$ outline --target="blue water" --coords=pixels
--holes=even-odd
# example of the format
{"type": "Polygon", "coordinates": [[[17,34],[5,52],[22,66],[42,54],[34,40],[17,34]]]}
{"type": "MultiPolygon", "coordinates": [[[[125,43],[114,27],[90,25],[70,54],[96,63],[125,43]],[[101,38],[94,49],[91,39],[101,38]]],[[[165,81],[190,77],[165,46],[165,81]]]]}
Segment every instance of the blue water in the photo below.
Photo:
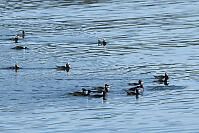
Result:
{"type": "Polygon", "coordinates": [[[182,0],[170,1],[172,0],[162,0],[158,1],[152,0],[145,1],[139,0],[126,0],[122,1],[114,0],[82,0],[74,1],[70,0],[66,1],[34,0],[26,1],[14,0],[8,1],[0,0],[0,132],[7,133],[25,133],[29,132],[50,133],[75,133],[80,132],[84,133],[96,132],[94,133],[137,132],[198,132],[199,94],[198,86],[199,66],[198,46],[199,42],[199,21],[198,8],[199,2],[195,0],[186,1],[182,0]],[[78,91],[82,88],[90,89],[96,86],[102,86],[106,83],[111,85],[111,91],[108,95],[106,100],[87,97],[77,97],[69,95],[68,92],[78,91]],[[145,93],[137,98],[134,96],[127,96],[124,90],[130,88],[128,82],[136,82],[140,79],[144,80],[145,93]],[[166,72],[170,75],[169,85],[165,86],[154,82],[154,75],[163,74],[166,72]],[[56,70],[56,65],[64,65],[68,62],[72,65],[69,72],[56,70]],[[23,30],[25,31],[25,38],[20,38],[17,44],[10,39],[23,30]],[[106,39],[107,43],[106,47],[97,45],[98,39],[106,39]],[[29,47],[25,50],[16,50],[10,49],[16,45],[29,47]],[[4,68],[13,66],[17,64],[24,69],[20,69],[17,71],[4,68]]]}

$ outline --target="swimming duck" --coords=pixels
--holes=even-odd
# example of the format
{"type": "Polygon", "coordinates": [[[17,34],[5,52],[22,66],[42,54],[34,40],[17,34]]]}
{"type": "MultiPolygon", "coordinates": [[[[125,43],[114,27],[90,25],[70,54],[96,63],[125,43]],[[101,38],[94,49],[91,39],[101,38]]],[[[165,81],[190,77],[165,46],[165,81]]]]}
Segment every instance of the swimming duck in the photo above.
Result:
{"type": "Polygon", "coordinates": [[[169,83],[168,82],[169,78],[168,77],[164,77],[166,78],[155,80],[157,81],[152,81],[154,82],[163,83],[164,85],[168,85],[169,83]]]}
{"type": "Polygon", "coordinates": [[[106,84],[105,85],[104,87],[94,87],[94,89],[99,91],[100,92],[104,91],[109,92],[110,90],[110,85],[106,84]]]}
{"type": "Polygon", "coordinates": [[[19,65],[17,64],[16,63],[14,67],[7,67],[7,69],[17,69],[15,70],[19,69],[19,65]]]}
{"type": "Polygon", "coordinates": [[[104,47],[107,43],[105,39],[103,39],[103,41],[98,40],[98,45],[104,45],[104,47]]]}
{"type": "Polygon", "coordinates": [[[20,46],[16,46],[10,49],[14,49],[19,50],[24,49],[29,49],[26,47],[20,46]]]}
{"type": "Polygon", "coordinates": [[[24,30],[23,29],[22,33],[17,34],[17,36],[21,36],[20,37],[24,38],[25,34],[24,30]]]}
{"type": "Polygon", "coordinates": [[[74,96],[87,96],[91,93],[88,91],[87,95],[86,93],[86,89],[82,88],[82,91],[80,92],[77,91],[77,92],[68,93],[74,96]]]}
{"type": "Polygon", "coordinates": [[[165,75],[163,75],[153,76],[157,79],[162,79],[160,80],[165,79],[169,79],[168,74],[166,72],[165,75]]]}
{"type": "Polygon", "coordinates": [[[141,80],[139,80],[138,83],[127,83],[130,85],[142,85],[140,84],[145,83],[141,80]]]}
{"type": "Polygon", "coordinates": [[[57,66],[56,65],[57,69],[65,70],[69,71],[70,67],[70,64],[68,63],[66,63],[66,66],[57,66]]]}
{"type": "Polygon", "coordinates": [[[143,85],[138,85],[140,86],[133,87],[127,90],[130,91],[135,91],[137,88],[139,91],[140,92],[144,92],[144,88],[143,85]]]}
{"type": "Polygon", "coordinates": [[[15,41],[15,43],[18,43],[18,36],[16,35],[15,37],[10,39],[11,40],[15,41]]]}

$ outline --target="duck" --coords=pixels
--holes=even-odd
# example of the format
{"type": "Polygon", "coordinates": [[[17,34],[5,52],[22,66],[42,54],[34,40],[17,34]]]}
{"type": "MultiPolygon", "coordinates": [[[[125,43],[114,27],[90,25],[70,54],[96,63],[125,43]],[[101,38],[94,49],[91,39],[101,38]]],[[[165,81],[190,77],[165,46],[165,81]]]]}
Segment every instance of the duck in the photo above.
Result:
{"type": "Polygon", "coordinates": [[[163,83],[164,85],[168,85],[169,83],[168,82],[169,78],[168,77],[164,77],[166,78],[155,80],[157,81],[152,81],[154,82],[163,83]]]}
{"type": "Polygon", "coordinates": [[[24,38],[25,34],[25,31],[23,29],[22,33],[17,34],[17,36],[21,36],[20,37],[24,38]]]}
{"type": "Polygon", "coordinates": [[[13,67],[7,67],[7,69],[16,69],[16,70],[20,68],[18,64],[14,64],[16,65],[13,67]]]}
{"type": "Polygon", "coordinates": [[[103,41],[98,40],[98,45],[104,45],[104,47],[107,43],[105,39],[103,39],[103,41]]]}
{"type": "Polygon", "coordinates": [[[16,35],[15,37],[10,39],[11,40],[15,41],[15,43],[18,43],[18,36],[16,35]]]}
{"type": "Polygon", "coordinates": [[[77,92],[68,93],[74,96],[86,96],[90,95],[90,91],[89,90],[87,94],[86,91],[86,89],[82,88],[82,91],[80,92],[77,91],[77,92]]]}
{"type": "Polygon", "coordinates": [[[67,70],[68,72],[70,68],[70,64],[68,63],[66,63],[66,66],[57,66],[56,65],[57,69],[63,70],[67,70]]]}
{"type": "Polygon", "coordinates": [[[104,91],[109,92],[110,90],[110,85],[106,84],[105,83],[104,87],[94,87],[94,90],[98,90],[96,91],[100,92],[104,91]]]}
{"type": "MultiPolygon", "coordinates": [[[[89,95],[89,97],[96,98],[103,98],[103,100],[106,100],[106,91],[102,91],[102,92],[101,96],[100,94],[93,95],[89,95]]],[[[90,90],[90,92],[91,92],[91,91],[90,90]]]]}
{"type": "Polygon", "coordinates": [[[26,47],[20,46],[16,46],[10,49],[14,49],[19,50],[24,49],[29,49],[26,47]]]}
{"type": "Polygon", "coordinates": [[[140,84],[145,83],[141,80],[138,80],[138,83],[127,83],[130,85],[142,85],[140,84]]]}
{"type": "Polygon", "coordinates": [[[140,86],[133,87],[127,90],[130,91],[135,91],[137,88],[140,92],[144,92],[144,88],[143,85],[138,85],[140,86]]]}
{"type": "Polygon", "coordinates": [[[166,79],[168,80],[169,79],[168,74],[169,73],[165,73],[165,75],[162,75],[154,76],[156,80],[157,79],[161,80],[166,79]]]}

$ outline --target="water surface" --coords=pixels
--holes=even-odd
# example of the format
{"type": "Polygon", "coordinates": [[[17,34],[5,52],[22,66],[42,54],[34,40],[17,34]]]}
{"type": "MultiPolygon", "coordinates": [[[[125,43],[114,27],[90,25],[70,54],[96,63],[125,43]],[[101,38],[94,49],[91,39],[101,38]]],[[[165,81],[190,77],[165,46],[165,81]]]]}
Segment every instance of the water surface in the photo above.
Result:
{"type": "Polygon", "coordinates": [[[198,1],[194,0],[187,1],[183,0],[172,1],[168,0],[157,1],[153,0],[144,1],[140,0],[126,0],[122,1],[114,0],[80,0],[76,1],[70,0],[66,1],[32,0],[28,1],[14,0],[6,1],[0,0],[0,105],[0,130],[7,133],[26,132],[56,133],[63,132],[71,133],[82,132],[145,132],[197,132],[199,129],[197,124],[199,91],[197,86],[199,73],[198,48],[199,37],[198,33],[199,29],[198,1]],[[82,88],[90,89],[95,86],[102,86],[106,83],[111,85],[111,91],[106,100],[83,97],[76,97],[66,94],[69,92],[78,91],[82,88]],[[133,96],[127,96],[124,90],[130,88],[127,83],[132,82],[136,82],[140,79],[144,80],[145,94],[137,98],[133,96]],[[154,83],[153,75],[160,74],[164,74],[167,71],[170,76],[169,86],[165,86],[161,84],[154,83]],[[68,73],[65,71],[59,71],[55,69],[56,65],[65,65],[68,61],[71,65],[71,69],[68,73]],[[25,30],[25,38],[19,38],[19,43],[15,43],[10,39],[23,30],[25,30]],[[17,63],[23,68],[17,71],[4,69],[17,63]],[[108,44],[105,47],[97,45],[97,39],[106,39],[108,44]],[[16,45],[25,46],[29,48],[28,50],[16,50],[10,49],[16,45]]]}

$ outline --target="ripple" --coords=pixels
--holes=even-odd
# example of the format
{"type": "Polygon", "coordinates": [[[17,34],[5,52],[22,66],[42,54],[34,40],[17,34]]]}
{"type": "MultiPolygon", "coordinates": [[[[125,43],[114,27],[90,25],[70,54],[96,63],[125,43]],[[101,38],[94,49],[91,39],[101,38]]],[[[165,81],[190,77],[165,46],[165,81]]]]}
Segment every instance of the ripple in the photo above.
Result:
{"type": "Polygon", "coordinates": [[[198,131],[197,121],[198,107],[198,99],[199,95],[198,90],[198,46],[198,12],[197,8],[198,2],[194,0],[188,1],[179,0],[175,1],[168,0],[158,1],[151,0],[149,1],[137,0],[131,1],[127,0],[123,1],[113,0],[106,1],[100,0],[75,1],[71,0],[65,1],[51,1],[47,0],[43,1],[36,0],[26,1],[14,0],[16,1],[0,1],[0,43],[1,47],[0,52],[0,115],[2,118],[0,122],[2,131],[15,132],[37,131],[50,132],[126,132],[132,131],[139,132],[185,132],[189,131],[193,132],[198,131]],[[83,87],[90,89],[96,86],[102,86],[106,83],[111,84],[111,91],[108,95],[106,100],[83,97],[76,97],[65,95],[69,92],[78,91],[83,87]],[[144,81],[145,93],[137,98],[134,96],[127,96],[123,90],[129,88],[127,83],[136,81],[140,79],[144,81]],[[154,83],[153,75],[166,73],[170,74],[169,86],[154,83]],[[62,65],[68,62],[71,64],[71,69],[68,73],[64,71],[58,71],[55,69],[56,65],[62,65]],[[19,43],[13,43],[10,38],[21,32],[21,30],[25,30],[26,34],[25,38],[19,38],[19,43]],[[17,63],[24,68],[17,71],[3,69],[9,66],[12,66],[17,63]],[[29,50],[16,51],[9,49],[16,45],[23,46],[27,46],[29,50]],[[107,39],[107,44],[105,47],[97,45],[98,39],[107,39]]]}

